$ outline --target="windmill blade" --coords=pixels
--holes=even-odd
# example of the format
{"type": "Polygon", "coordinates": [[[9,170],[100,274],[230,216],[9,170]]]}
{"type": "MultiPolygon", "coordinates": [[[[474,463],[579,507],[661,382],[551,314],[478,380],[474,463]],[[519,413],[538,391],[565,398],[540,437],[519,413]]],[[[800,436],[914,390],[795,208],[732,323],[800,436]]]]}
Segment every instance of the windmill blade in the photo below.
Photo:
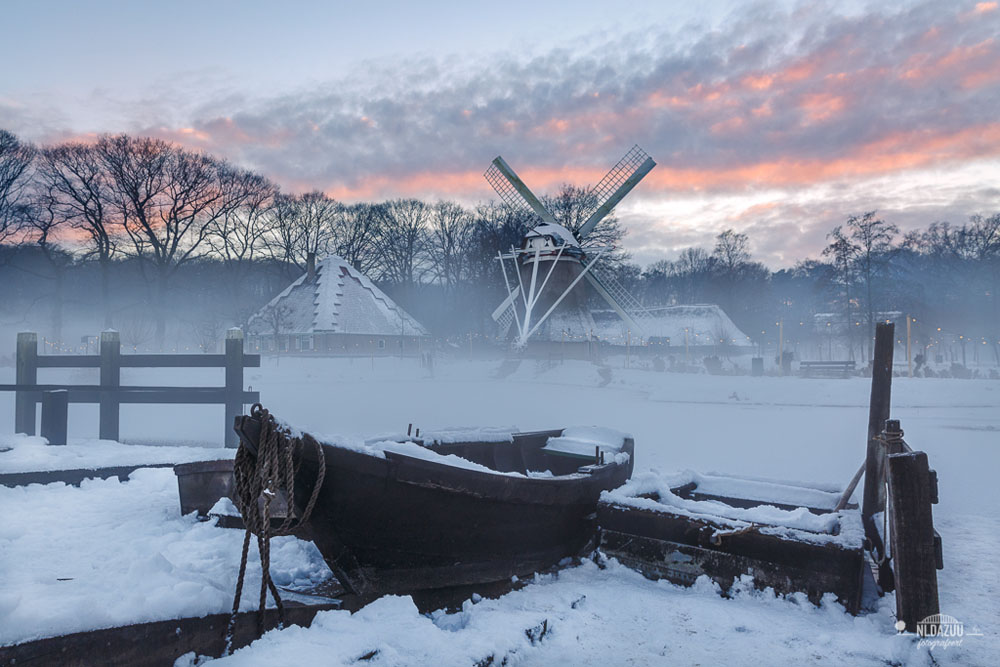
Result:
{"type": "Polygon", "coordinates": [[[493,161],[490,168],[483,175],[505,203],[516,211],[524,210],[526,203],[528,209],[536,214],[545,222],[553,223],[557,222],[540,201],[528,188],[501,156],[497,156],[493,161]]]}
{"type": "Polygon", "coordinates": [[[499,322],[501,318],[505,316],[510,311],[512,311],[516,298],[520,293],[520,287],[515,285],[510,293],[493,312],[491,316],[493,320],[499,322]]]}
{"type": "Polygon", "coordinates": [[[582,241],[596,226],[621,200],[656,164],[638,145],[634,145],[618,163],[609,171],[593,189],[593,193],[596,199],[600,204],[579,229],[576,234],[578,240],[582,241]]]}
{"type": "Polygon", "coordinates": [[[582,260],[583,264],[592,268],[585,275],[588,281],[625,322],[631,330],[639,334],[643,333],[642,321],[648,319],[649,315],[636,298],[624,288],[611,272],[602,266],[597,266],[595,261],[582,260]]]}

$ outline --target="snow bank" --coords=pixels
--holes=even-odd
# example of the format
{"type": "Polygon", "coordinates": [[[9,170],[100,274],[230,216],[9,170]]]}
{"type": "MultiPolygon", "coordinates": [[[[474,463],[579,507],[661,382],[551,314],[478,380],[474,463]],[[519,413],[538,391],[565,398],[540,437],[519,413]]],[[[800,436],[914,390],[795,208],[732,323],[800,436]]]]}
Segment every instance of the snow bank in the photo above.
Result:
{"type": "Polygon", "coordinates": [[[92,440],[72,439],[66,446],[49,446],[43,437],[18,434],[0,436],[0,473],[12,473],[80,469],[88,470],[106,467],[171,463],[181,463],[232,458],[237,450],[219,447],[151,446],[127,444],[106,440],[92,440]],[[9,451],[1,451],[9,447],[9,451]]]}
{"type": "MultiPolygon", "coordinates": [[[[139,469],[125,483],[114,480],[84,480],[78,488],[59,483],[0,489],[0,506],[5,514],[0,524],[0,646],[48,636],[146,621],[228,612],[231,608],[242,547],[243,531],[217,528],[214,521],[200,522],[192,515],[180,516],[176,477],[171,469],[139,469]]],[[[278,586],[312,586],[332,576],[315,546],[292,537],[279,537],[271,542],[271,570],[278,586]]],[[[245,591],[257,591],[261,571],[256,549],[251,549],[245,591]]],[[[255,608],[257,595],[244,595],[243,609],[255,608]]]]}
{"type": "Polygon", "coordinates": [[[732,586],[730,600],[718,596],[718,588],[703,576],[691,589],[649,580],[611,560],[603,570],[590,562],[552,575],[536,576],[533,584],[495,600],[474,597],[458,612],[420,615],[408,597],[385,597],[352,616],[345,612],[320,612],[309,629],[297,628],[269,632],[257,642],[218,662],[222,665],[301,664],[348,665],[371,664],[388,665],[471,665],[475,664],[560,665],[755,665],[799,664],[881,666],[888,664],[929,665],[928,655],[912,637],[897,635],[893,629],[892,602],[887,597],[876,614],[853,618],[829,597],[817,608],[800,595],[778,598],[768,591],[756,591],[747,579],[732,586]]]}

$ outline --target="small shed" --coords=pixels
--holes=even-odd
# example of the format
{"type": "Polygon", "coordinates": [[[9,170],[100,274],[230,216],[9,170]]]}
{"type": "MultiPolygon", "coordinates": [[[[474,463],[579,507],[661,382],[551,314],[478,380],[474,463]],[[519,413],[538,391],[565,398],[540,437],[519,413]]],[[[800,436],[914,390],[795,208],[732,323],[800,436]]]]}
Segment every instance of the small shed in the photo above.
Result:
{"type": "Polygon", "coordinates": [[[359,270],[339,256],[332,255],[315,264],[310,262],[305,273],[274,298],[249,320],[249,344],[262,352],[287,352],[364,355],[418,354],[425,345],[429,334],[425,327],[402,309],[359,270]]]}

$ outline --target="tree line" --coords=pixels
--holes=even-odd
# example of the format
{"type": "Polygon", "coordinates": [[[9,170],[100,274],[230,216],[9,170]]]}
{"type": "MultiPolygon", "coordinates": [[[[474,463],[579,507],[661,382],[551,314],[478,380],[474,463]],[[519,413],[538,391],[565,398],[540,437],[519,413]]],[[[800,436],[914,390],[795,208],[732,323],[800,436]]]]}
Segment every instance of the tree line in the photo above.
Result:
{"type": "MultiPolygon", "coordinates": [[[[92,142],[35,147],[0,129],[0,268],[9,287],[4,316],[14,324],[25,310],[47,309],[52,338],[61,339],[64,307],[88,306],[103,326],[137,330],[134,340],[150,339],[163,350],[170,325],[206,342],[228,325],[243,326],[264,303],[305,270],[307,256],[337,254],[357,266],[440,337],[492,332],[489,314],[506,293],[496,254],[518,244],[533,220],[494,201],[469,208],[450,201],[426,202],[414,198],[345,204],[320,192],[286,193],[262,174],[152,138],[108,134],[92,142]]],[[[674,260],[661,260],[641,268],[619,249],[609,260],[619,280],[647,307],[717,302],[743,331],[758,341],[774,335],[776,321],[802,322],[795,334],[803,339],[818,335],[810,325],[820,313],[836,319],[854,354],[867,357],[875,322],[888,312],[902,311],[935,326],[920,334],[929,340],[939,327],[991,345],[996,357],[1000,338],[1000,214],[974,215],[964,224],[937,223],[902,236],[897,227],[872,211],[848,216],[844,225],[832,229],[822,256],[776,272],[751,258],[749,236],[727,229],[719,233],[712,248],[687,248],[674,260]]],[[[595,205],[591,191],[565,186],[544,201],[563,226],[578,229],[595,205]]],[[[612,214],[585,241],[594,246],[618,245],[626,232],[612,214]]]]}

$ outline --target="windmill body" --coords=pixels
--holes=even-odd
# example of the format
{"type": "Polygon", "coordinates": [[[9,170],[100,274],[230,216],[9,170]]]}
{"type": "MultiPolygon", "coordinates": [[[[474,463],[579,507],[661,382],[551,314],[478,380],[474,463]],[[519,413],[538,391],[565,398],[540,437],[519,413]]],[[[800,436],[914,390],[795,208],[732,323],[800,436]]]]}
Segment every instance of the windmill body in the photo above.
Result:
{"type": "Polygon", "coordinates": [[[638,337],[642,335],[641,321],[647,316],[638,301],[623,288],[600,261],[610,248],[586,246],[587,236],[627,193],[655,166],[655,162],[635,145],[592,190],[596,201],[595,208],[575,233],[560,224],[500,156],[495,159],[484,175],[506,204],[515,210],[533,216],[537,222],[522,240],[520,246],[498,255],[509,295],[492,313],[501,333],[519,347],[527,344],[529,339],[554,341],[590,337],[595,325],[589,305],[592,289],[607,302],[638,337]]]}

